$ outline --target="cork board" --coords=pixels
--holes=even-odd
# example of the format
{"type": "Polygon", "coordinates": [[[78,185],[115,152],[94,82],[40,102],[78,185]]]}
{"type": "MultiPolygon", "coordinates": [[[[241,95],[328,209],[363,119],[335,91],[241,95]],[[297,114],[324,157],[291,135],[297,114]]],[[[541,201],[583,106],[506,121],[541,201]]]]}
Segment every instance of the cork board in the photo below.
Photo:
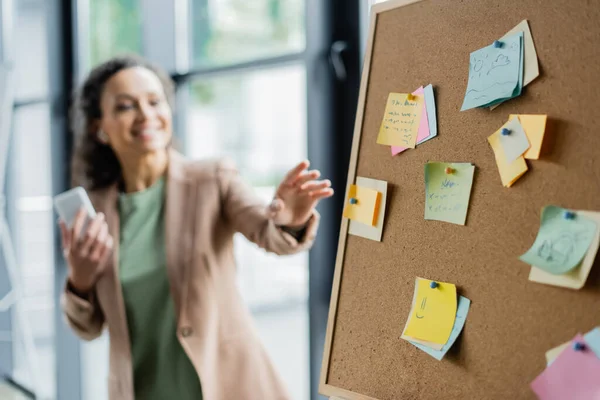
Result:
{"type": "Polygon", "coordinates": [[[517,259],[531,246],[538,231],[541,207],[551,204],[578,210],[600,211],[600,122],[598,118],[600,62],[600,0],[574,3],[570,0],[520,0],[419,1],[393,0],[373,6],[359,99],[347,185],[360,176],[389,182],[385,227],[381,243],[348,234],[348,220],[342,220],[320,386],[321,394],[348,399],[534,399],[529,383],[545,368],[544,352],[600,324],[600,266],[597,261],[584,288],[578,291],[528,282],[530,267],[517,259]],[[537,50],[541,75],[524,89],[523,94],[493,110],[477,109],[460,112],[468,77],[469,54],[502,36],[524,19],[528,20],[537,50]],[[464,330],[445,358],[439,362],[399,337],[410,310],[415,276],[455,283],[460,294],[473,301],[464,330]],[[376,144],[376,138],[389,92],[408,92],[428,83],[435,85],[439,137],[392,158],[388,147],[376,144]],[[529,170],[512,188],[503,187],[487,138],[508,119],[509,114],[548,114],[549,118],[541,160],[528,160],[529,170]],[[472,162],[476,169],[466,227],[424,219],[424,165],[427,161],[472,162]]]}

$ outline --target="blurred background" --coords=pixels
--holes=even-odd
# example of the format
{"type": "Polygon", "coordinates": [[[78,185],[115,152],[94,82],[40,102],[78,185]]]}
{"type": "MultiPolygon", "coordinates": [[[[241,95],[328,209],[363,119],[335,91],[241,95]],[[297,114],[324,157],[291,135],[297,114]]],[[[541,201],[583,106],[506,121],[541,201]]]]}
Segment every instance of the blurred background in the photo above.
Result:
{"type": "MultiPolygon", "coordinates": [[[[318,241],[309,253],[285,257],[269,256],[241,237],[236,237],[240,291],[251,310],[269,352],[296,400],[318,399],[318,385],[340,221],[360,80],[360,72],[368,31],[371,0],[0,0],[0,70],[10,71],[9,82],[0,85],[0,157],[0,180],[3,184],[0,261],[0,372],[44,400],[107,400],[108,336],[89,343],[79,341],[64,324],[59,301],[66,273],[51,197],[69,188],[69,162],[73,146],[66,117],[71,93],[93,66],[113,56],[129,52],[141,54],[166,69],[177,83],[176,134],[179,149],[191,158],[233,156],[243,174],[267,202],[286,170],[305,157],[333,183],[337,196],[319,205],[322,221],[318,241]]],[[[8,398],[0,385],[0,400],[8,398]]]]}

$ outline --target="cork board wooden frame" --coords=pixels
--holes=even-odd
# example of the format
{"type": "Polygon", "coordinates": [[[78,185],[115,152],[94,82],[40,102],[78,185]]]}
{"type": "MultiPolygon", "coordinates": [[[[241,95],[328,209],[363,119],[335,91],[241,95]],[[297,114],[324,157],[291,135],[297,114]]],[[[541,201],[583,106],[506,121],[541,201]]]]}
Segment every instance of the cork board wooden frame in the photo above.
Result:
{"type": "Polygon", "coordinates": [[[600,37],[600,0],[586,2],[531,0],[391,0],[372,6],[346,189],[360,176],[389,182],[385,229],[381,243],[348,234],[348,220],[342,219],[319,388],[321,395],[350,400],[427,399],[534,399],[529,383],[545,368],[544,352],[600,324],[600,267],[597,259],[585,287],[580,291],[528,282],[529,267],[517,259],[531,246],[538,231],[541,207],[551,204],[578,210],[600,211],[600,122],[598,118],[600,58],[597,42],[600,37]],[[539,59],[541,75],[525,88],[522,95],[491,110],[480,109],[459,112],[467,85],[469,53],[491,43],[526,18],[529,22],[539,59]],[[399,338],[411,305],[415,276],[456,283],[459,293],[473,302],[462,334],[441,362],[399,338]],[[392,158],[389,148],[375,143],[388,92],[410,92],[431,82],[435,89],[438,125],[438,137],[392,158]],[[487,138],[512,114],[545,114],[549,116],[541,159],[527,161],[530,170],[511,188],[503,188],[487,138]],[[466,227],[423,219],[424,189],[423,166],[426,161],[470,162],[477,166],[466,227]]]}

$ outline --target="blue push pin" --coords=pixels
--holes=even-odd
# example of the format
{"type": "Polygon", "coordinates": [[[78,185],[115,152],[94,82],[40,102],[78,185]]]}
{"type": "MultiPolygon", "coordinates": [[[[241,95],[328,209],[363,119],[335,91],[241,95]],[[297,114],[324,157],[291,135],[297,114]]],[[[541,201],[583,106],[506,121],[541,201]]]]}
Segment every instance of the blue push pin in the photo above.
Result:
{"type": "Polygon", "coordinates": [[[493,44],[494,48],[502,48],[503,44],[501,41],[495,40],[493,44]]]}
{"type": "Polygon", "coordinates": [[[586,347],[584,343],[579,342],[575,342],[574,344],[573,342],[573,349],[576,351],[581,351],[585,350],[586,347]]]}
{"type": "Polygon", "coordinates": [[[355,198],[350,198],[350,204],[357,204],[358,202],[359,201],[355,198]]]}
{"type": "Polygon", "coordinates": [[[430,284],[430,288],[434,289],[438,287],[440,285],[437,282],[433,281],[430,284]]]}
{"type": "Polygon", "coordinates": [[[506,128],[502,128],[501,133],[504,136],[510,135],[511,131],[510,129],[506,128]]]}
{"type": "Polygon", "coordinates": [[[564,218],[570,220],[575,219],[575,213],[571,211],[565,211],[564,214],[564,218]]]}

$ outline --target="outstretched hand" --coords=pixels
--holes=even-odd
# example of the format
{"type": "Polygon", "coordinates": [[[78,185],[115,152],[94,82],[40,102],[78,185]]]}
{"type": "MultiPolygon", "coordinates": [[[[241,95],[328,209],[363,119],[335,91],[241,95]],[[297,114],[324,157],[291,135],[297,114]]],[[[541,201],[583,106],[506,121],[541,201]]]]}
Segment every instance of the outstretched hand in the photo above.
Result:
{"type": "Polygon", "coordinates": [[[306,224],[312,214],[314,209],[320,200],[332,196],[334,192],[328,179],[322,180],[317,180],[320,176],[320,171],[316,170],[307,171],[309,165],[309,161],[305,160],[289,171],[279,186],[275,194],[274,199],[269,208],[269,212],[276,225],[292,227],[300,227],[306,224]]]}

